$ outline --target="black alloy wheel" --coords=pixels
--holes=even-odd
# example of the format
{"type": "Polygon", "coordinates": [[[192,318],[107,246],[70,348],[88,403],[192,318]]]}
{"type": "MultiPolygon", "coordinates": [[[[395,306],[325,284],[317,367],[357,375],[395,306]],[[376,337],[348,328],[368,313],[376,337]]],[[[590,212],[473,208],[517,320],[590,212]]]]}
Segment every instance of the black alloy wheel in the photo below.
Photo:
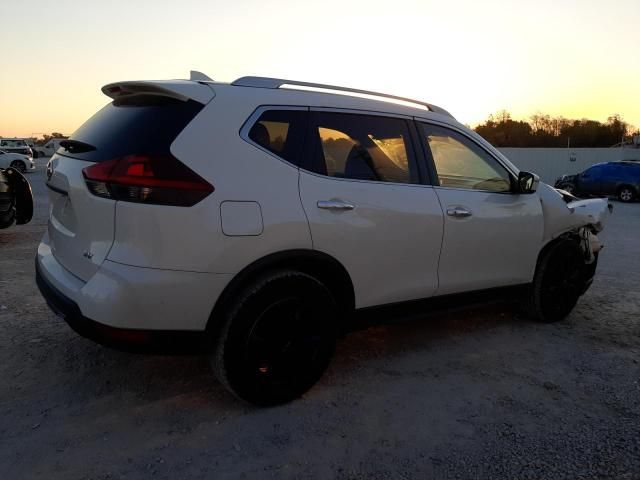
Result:
{"type": "Polygon", "coordinates": [[[586,264],[583,252],[578,242],[571,239],[562,239],[550,247],[540,258],[532,284],[528,291],[525,305],[526,315],[535,320],[547,323],[561,320],[569,314],[576,304],[579,298],[589,286],[595,272],[597,258],[592,264],[586,264]]]}
{"type": "Polygon", "coordinates": [[[631,187],[625,186],[626,187],[621,187],[618,192],[618,197],[619,201],[627,203],[633,201],[635,197],[635,193],[631,187]]]}
{"type": "Polygon", "coordinates": [[[213,362],[217,376],[226,387],[239,398],[257,405],[272,405],[286,402],[298,397],[316,383],[330,362],[335,347],[336,331],[336,305],[329,291],[316,279],[300,272],[288,271],[274,273],[264,277],[246,291],[237,301],[220,336],[213,362]]]}

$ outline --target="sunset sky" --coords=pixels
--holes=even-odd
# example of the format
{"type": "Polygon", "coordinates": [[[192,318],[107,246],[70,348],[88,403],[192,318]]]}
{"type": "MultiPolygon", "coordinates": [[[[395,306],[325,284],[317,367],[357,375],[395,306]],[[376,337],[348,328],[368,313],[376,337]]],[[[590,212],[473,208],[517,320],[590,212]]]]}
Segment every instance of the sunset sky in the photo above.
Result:
{"type": "Polygon", "coordinates": [[[0,86],[0,136],[27,136],[55,131],[70,133],[107,101],[99,87],[116,80],[186,78],[190,69],[201,70],[216,80],[229,81],[244,75],[270,76],[357,87],[421,99],[443,106],[461,122],[475,125],[497,110],[508,109],[515,118],[526,118],[537,111],[572,118],[586,117],[602,121],[615,112],[629,122],[640,127],[640,3],[636,0],[624,0],[448,1],[413,0],[375,1],[324,0],[320,2],[272,0],[260,1],[139,0],[81,1],[22,0],[4,2],[2,8],[0,86]]]}

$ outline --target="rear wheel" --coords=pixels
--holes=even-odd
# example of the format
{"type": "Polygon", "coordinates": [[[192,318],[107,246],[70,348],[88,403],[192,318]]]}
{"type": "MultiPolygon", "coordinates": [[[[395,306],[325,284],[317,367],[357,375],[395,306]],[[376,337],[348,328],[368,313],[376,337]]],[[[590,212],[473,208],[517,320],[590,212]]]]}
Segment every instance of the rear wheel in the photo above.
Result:
{"type": "Polygon", "coordinates": [[[585,264],[584,256],[578,242],[565,238],[549,248],[540,259],[537,267],[533,283],[528,291],[525,306],[525,313],[531,318],[538,321],[547,323],[561,320],[569,314],[576,304],[578,299],[587,289],[595,272],[595,261],[591,264],[585,264]]]}
{"type": "Polygon", "coordinates": [[[10,166],[16,169],[21,173],[25,173],[26,171],[26,166],[24,162],[20,160],[13,160],[15,161],[11,162],[10,166]]]}
{"type": "Polygon", "coordinates": [[[618,191],[618,199],[622,202],[630,202],[634,200],[635,196],[635,192],[631,187],[627,186],[622,186],[618,191]]]}
{"type": "Polygon", "coordinates": [[[266,275],[242,292],[228,311],[215,351],[211,359],[216,374],[221,383],[239,398],[257,405],[272,405],[286,402],[298,397],[316,383],[328,365],[333,354],[335,345],[337,308],[332,296],[325,286],[313,277],[297,271],[282,271],[266,275]]]}

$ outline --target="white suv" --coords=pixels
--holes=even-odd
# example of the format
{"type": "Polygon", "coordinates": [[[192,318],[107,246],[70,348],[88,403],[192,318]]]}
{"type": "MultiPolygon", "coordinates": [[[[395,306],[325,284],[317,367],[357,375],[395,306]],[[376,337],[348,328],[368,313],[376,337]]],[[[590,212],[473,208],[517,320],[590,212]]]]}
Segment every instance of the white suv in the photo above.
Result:
{"type": "Polygon", "coordinates": [[[1,149],[7,152],[21,154],[32,158],[33,154],[32,150],[30,146],[25,139],[17,138],[0,138],[0,149],[1,149]]]}
{"type": "Polygon", "coordinates": [[[48,302],[79,334],[118,348],[173,348],[191,341],[208,350],[219,380],[240,398],[258,404],[273,404],[296,398],[314,384],[330,362],[336,338],[357,310],[403,302],[424,309],[426,304],[415,300],[446,296],[458,302],[460,294],[514,286],[524,296],[529,314],[542,322],[564,318],[591,283],[600,246],[595,236],[609,212],[606,200],[578,200],[537,181],[536,175],[520,171],[493,147],[442,109],[426,103],[372,92],[269,78],[246,77],[225,85],[197,74],[193,80],[118,82],[101,89],[113,100],[64,141],[48,164],[47,173],[52,207],[47,231],[36,254],[37,283],[48,302]]]}

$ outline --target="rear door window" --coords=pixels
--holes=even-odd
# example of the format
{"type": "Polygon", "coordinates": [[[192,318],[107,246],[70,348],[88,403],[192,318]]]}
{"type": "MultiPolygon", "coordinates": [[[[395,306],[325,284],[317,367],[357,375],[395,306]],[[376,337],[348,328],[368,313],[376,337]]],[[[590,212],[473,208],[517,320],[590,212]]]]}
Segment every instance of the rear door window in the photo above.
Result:
{"type": "Polygon", "coordinates": [[[313,171],[330,177],[396,183],[420,183],[411,143],[409,127],[406,120],[380,116],[360,114],[325,112],[311,112],[312,162],[311,167],[313,171]]]}

